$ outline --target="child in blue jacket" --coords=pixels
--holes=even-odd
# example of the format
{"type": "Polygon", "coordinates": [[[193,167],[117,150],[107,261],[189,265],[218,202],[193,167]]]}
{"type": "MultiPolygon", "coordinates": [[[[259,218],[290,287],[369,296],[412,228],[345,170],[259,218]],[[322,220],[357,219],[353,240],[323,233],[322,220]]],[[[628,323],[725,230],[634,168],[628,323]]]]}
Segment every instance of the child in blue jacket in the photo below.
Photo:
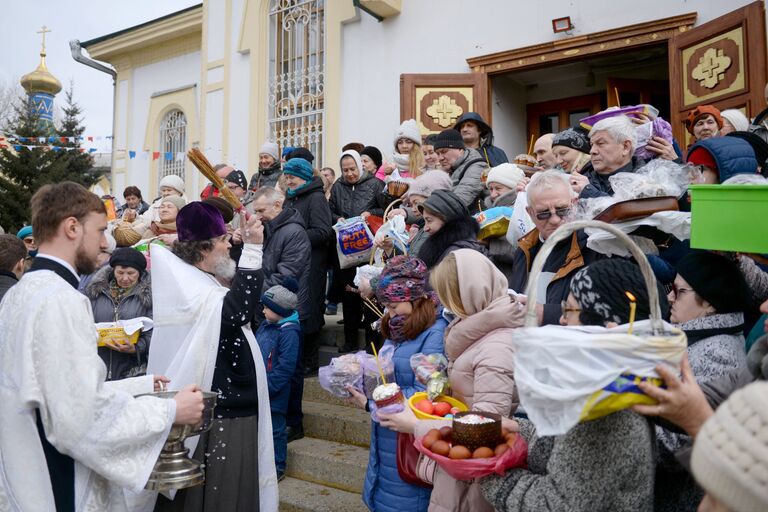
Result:
{"type": "Polygon", "coordinates": [[[297,309],[298,301],[297,295],[298,283],[292,278],[286,277],[281,285],[275,285],[266,290],[261,297],[265,318],[257,331],[256,338],[263,356],[267,374],[272,422],[275,459],[278,481],[284,479],[286,466],[287,446],[286,417],[291,386],[291,378],[296,367],[301,339],[301,331],[297,309]]]}

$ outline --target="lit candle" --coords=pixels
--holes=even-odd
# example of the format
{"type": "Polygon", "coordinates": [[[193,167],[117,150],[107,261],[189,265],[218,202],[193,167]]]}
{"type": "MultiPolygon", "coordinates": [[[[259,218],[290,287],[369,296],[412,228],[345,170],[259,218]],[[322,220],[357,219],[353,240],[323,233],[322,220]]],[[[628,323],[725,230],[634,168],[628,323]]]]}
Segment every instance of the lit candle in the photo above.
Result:
{"type": "Polygon", "coordinates": [[[634,295],[628,291],[625,291],[625,295],[627,296],[630,301],[630,310],[629,325],[628,334],[632,334],[633,330],[633,324],[635,319],[636,309],[636,299],[634,295]]]}

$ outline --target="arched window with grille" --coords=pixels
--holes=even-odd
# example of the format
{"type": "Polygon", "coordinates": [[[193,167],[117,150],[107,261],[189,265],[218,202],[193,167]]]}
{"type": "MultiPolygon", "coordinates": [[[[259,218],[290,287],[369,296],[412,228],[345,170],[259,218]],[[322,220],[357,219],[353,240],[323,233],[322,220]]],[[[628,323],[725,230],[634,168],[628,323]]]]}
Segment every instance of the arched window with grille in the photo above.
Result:
{"type": "Polygon", "coordinates": [[[269,107],[269,123],[270,137],[281,147],[308,147],[316,157],[314,165],[318,167],[322,165],[323,142],[325,38],[324,0],[271,0],[269,12],[270,34],[269,107]]]}
{"type": "Polygon", "coordinates": [[[177,158],[179,153],[185,154],[186,150],[186,118],[184,114],[181,110],[175,109],[166,113],[161,122],[159,135],[160,139],[159,147],[161,152],[159,160],[158,173],[158,186],[163,177],[174,174],[185,180],[185,156],[177,158]]]}

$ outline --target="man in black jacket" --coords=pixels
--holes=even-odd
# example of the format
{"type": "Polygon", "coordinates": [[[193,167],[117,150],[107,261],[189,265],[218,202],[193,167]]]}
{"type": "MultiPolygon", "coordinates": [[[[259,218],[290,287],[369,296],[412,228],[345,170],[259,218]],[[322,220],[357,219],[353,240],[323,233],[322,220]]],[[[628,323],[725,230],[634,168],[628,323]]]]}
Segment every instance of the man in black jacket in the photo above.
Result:
{"type": "Polygon", "coordinates": [[[493,141],[494,137],[492,129],[477,112],[467,112],[458,119],[454,129],[460,132],[465,144],[468,149],[476,149],[483,157],[486,161],[488,167],[494,167],[498,165],[509,161],[505,152],[500,148],[493,145],[493,141]]]}
{"type": "Polygon", "coordinates": [[[313,175],[313,170],[310,161],[303,158],[293,157],[295,153],[304,148],[299,148],[289,155],[289,159],[284,165],[284,176],[287,196],[284,206],[294,209],[300,213],[306,225],[306,231],[311,247],[311,256],[309,284],[309,305],[304,332],[305,346],[304,361],[307,371],[314,371],[318,367],[317,336],[324,323],[326,276],[328,249],[334,237],[330,207],[324,193],[324,186],[321,178],[313,175]]]}
{"type": "MultiPolygon", "coordinates": [[[[298,298],[298,310],[302,328],[302,341],[295,371],[291,381],[291,390],[286,421],[288,428],[289,442],[303,436],[301,401],[303,390],[304,367],[302,363],[303,345],[303,336],[310,310],[310,289],[309,285],[312,248],[304,220],[299,212],[292,208],[283,208],[284,198],[283,194],[272,187],[264,187],[254,192],[254,199],[251,205],[254,213],[265,225],[262,269],[264,280],[262,293],[272,286],[282,284],[282,280],[287,276],[291,276],[299,283],[298,298]]],[[[260,307],[256,314],[256,324],[263,320],[263,313],[260,307]]]]}
{"type": "MultiPolygon", "coordinates": [[[[572,192],[569,188],[568,175],[556,170],[547,170],[535,174],[526,190],[528,203],[527,210],[536,227],[518,241],[518,247],[513,256],[512,275],[508,285],[519,294],[525,294],[529,274],[533,261],[546,240],[566,221],[575,199],[572,192]]],[[[587,236],[582,230],[558,243],[544,265],[537,284],[543,302],[535,307],[541,325],[558,324],[562,312],[561,303],[567,299],[570,288],[570,281],[577,270],[598,259],[600,255],[586,247],[587,236]]]]}

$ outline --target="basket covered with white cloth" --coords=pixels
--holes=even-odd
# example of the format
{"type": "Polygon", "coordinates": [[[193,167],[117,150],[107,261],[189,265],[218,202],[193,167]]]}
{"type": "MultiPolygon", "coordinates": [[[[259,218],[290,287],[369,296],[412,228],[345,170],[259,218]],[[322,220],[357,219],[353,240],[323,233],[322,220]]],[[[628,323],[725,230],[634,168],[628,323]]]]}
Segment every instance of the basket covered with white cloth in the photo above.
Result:
{"type": "Polygon", "coordinates": [[[620,230],[608,224],[596,221],[577,221],[562,226],[546,240],[533,263],[527,285],[527,310],[526,325],[513,333],[515,348],[515,378],[522,406],[536,426],[539,435],[562,435],[579,422],[592,420],[637,404],[651,404],[655,401],[643,393],[636,384],[644,379],[660,386],[662,382],[654,368],[662,362],[678,368],[687,347],[686,337],[683,332],[662,320],[656,279],[645,256],[631,239],[620,230]],[[573,232],[588,227],[606,230],[627,246],[638,264],[646,283],[650,305],[650,319],[610,328],[598,326],[539,326],[535,310],[537,290],[536,282],[547,258],[557,243],[571,236],[573,232]]]}

